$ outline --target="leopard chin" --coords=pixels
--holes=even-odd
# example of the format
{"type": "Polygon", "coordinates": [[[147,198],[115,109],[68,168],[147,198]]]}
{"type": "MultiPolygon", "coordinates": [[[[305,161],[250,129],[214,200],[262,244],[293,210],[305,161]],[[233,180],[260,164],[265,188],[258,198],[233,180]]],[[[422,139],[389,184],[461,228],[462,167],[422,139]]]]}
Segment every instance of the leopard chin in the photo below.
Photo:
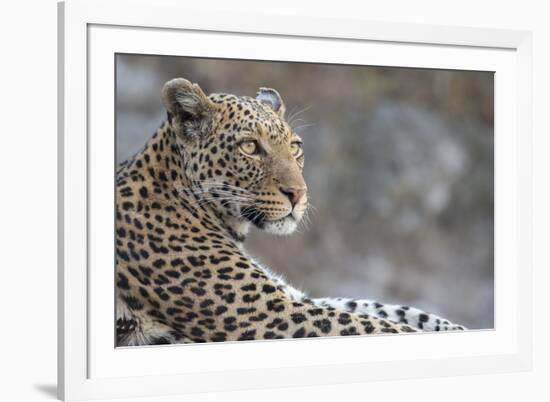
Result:
{"type": "Polygon", "coordinates": [[[296,229],[298,225],[298,221],[290,214],[285,217],[274,221],[265,221],[262,229],[267,232],[273,234],[283,236],[289,235],[293,233],[296,229]]]}

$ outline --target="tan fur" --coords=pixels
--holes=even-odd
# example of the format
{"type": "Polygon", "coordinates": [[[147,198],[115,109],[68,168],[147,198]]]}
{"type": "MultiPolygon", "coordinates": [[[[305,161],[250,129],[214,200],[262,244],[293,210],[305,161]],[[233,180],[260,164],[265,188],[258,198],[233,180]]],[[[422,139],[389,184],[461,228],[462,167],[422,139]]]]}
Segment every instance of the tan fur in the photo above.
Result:
{"type": "Polygon", "coordinates": [[[135,322],[134,333],[118,333],[119,344],[222,341],[318,336],[353,335],[389,332],[414,332],[411,327],[363,314],[352,314],[329,307],[317,307],[299,291],[287,292],[284,285],[243,251],[242,243],[251,223],[277,234],[289,234],[296,228],[307,207],[306,185],[302,173],[304,156],[291,154],[291,143],[300,139],[284,120],[284,104],[281,99],[270,102],[224,94],[205,95],[198,85],[179,79],[168,82],[163,92],[163,101],[170,118],[148,142],[144,149],[125,164],[117,175],[117,291],[119,302],[125,304],[120,322],[135,322]],[[262,154],[245,156],[238,145],[245,137],[261,145],[262,154]],[[287,188],[304,190],[293,207],[287,188]],[[272,109],[280,101],[279,110],[272,109]]]}

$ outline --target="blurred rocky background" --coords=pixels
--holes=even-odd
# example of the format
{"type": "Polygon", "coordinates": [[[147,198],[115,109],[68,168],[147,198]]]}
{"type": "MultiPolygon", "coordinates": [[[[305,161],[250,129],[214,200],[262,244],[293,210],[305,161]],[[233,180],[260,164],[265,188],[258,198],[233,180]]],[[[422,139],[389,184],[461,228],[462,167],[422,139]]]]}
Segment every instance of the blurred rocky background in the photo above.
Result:
{"type": "Polygon", "coordinates": [[[313,296],[342,296],[374,299],[395,304],[409,304],[438,314],[470,328],[492,328],[494,303],[493,240],[493,73],[481,72],[225,60],[158,56],[118,55],[116,62],[117,93],[116,98],[117,160],[121,161],[139,150],[166,117],[160,99],[160,91],[165,81],[175,77],[184,77],[199,84],[206,93],[221,92],[253,96],[261,85],[276,88],[285,100],[288,116],[295,115],[294,127],[303,136],[306,157],[305,176],[314,208],[310,214],[310,223],[292,236],[279,239],[257,231],[248,241],[248,250],[261,261],[313,296]]]}

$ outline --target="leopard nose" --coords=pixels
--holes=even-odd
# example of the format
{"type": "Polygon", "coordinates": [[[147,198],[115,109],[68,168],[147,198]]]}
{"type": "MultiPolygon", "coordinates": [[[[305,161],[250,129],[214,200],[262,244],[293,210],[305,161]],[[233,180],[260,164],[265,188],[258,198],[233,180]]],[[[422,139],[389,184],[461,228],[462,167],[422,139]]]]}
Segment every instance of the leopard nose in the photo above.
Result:
{"type": "Polygon", "coordinates": [[[285,195],[287,196],[291,203],[293,208],[295,206],[306,193],[307,189],[306,188],[284,187],[280,187],[280,191],[285,195]]]}

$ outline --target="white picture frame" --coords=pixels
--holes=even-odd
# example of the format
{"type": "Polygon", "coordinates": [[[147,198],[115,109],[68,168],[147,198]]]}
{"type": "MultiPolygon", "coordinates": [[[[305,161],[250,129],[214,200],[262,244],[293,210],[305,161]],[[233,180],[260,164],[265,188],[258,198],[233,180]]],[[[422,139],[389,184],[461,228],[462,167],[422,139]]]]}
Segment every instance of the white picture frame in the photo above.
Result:
{"type": "Polygon", "coordinates": [[[187,8],[182,1],[70,0],[59,4],[59,326],[58,393],[63,400],[157,396],[185,393],[354,382],[374,380],[530,370],[531,364],[531,55],[532,40],[530,32],[345,20],[333,20],[275,15],[214,14],[187,8]],[[114,161],[114,54],[120,52],[328,62],[417,67],[471,69],[495,72],[495,330],[458,333],[333,338],[255,342],[115,349],[113,343],[114,285],[112,207],[114,202],[112,184],[114,161]]]}

